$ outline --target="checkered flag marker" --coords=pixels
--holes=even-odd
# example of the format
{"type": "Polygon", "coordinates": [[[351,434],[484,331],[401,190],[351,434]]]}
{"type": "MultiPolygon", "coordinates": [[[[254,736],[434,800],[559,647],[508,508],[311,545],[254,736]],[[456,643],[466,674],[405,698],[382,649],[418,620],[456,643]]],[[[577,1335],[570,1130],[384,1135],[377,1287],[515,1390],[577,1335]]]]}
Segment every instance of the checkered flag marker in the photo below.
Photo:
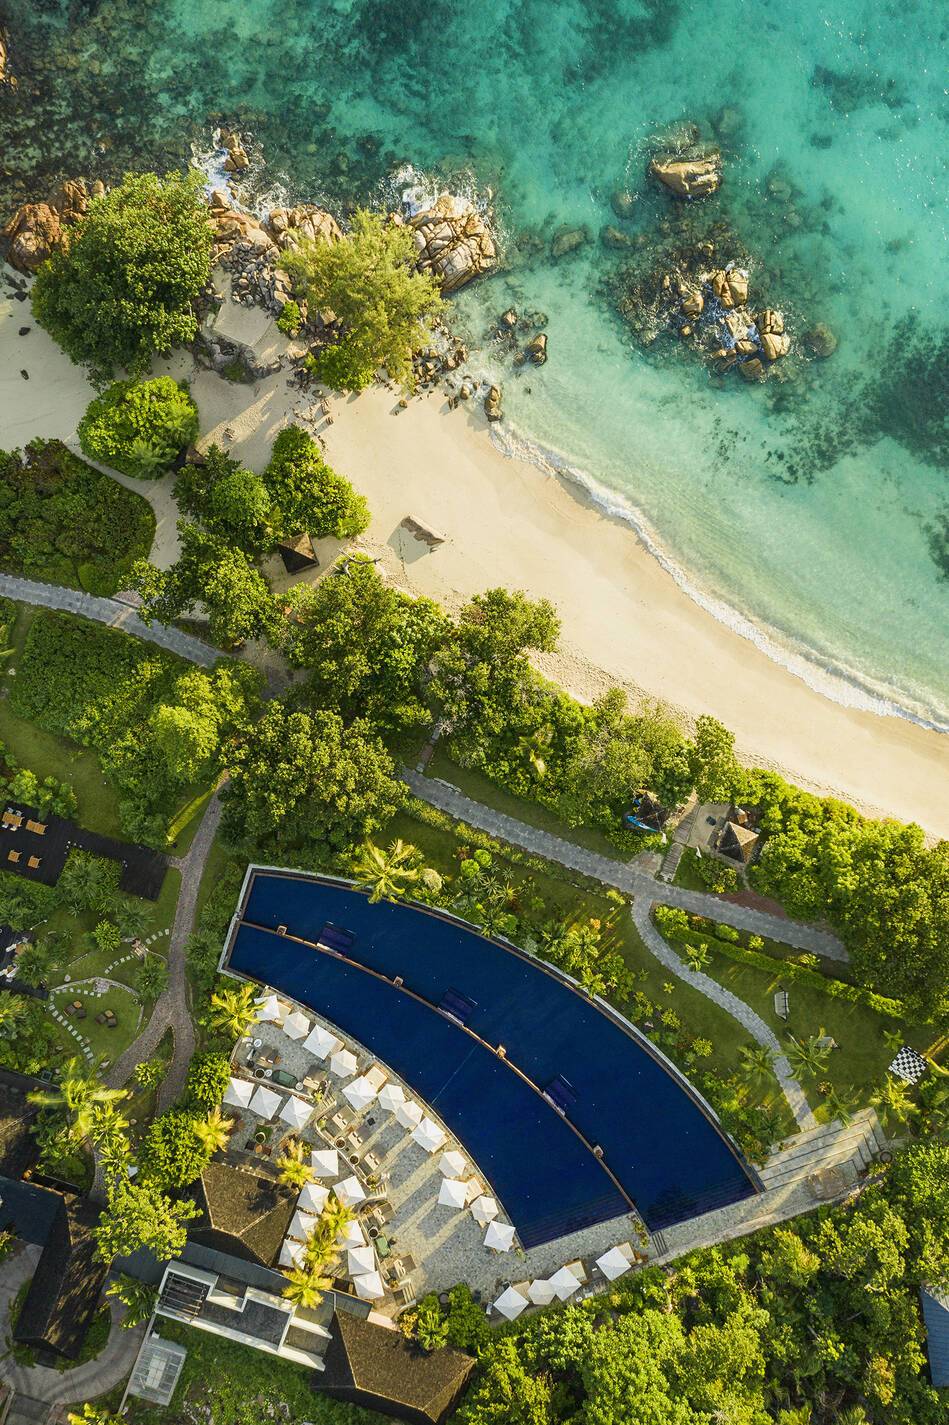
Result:
{"type": "Polygon", "coordinates": [[[916,1083],[927,1071],[927,1060],[912,1048],[904,1045],[899,1051],[893,1061],[889,1066],[889,1072],[908,1083],[916,1083]]]}

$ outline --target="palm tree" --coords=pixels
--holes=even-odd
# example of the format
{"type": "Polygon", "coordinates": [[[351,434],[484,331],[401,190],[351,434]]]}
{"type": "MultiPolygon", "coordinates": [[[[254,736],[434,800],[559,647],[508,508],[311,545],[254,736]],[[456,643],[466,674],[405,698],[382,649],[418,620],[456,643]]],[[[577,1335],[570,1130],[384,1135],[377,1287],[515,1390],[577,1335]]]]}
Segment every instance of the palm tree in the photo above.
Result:
{"type": "Polygon", "coordinates": [[[126,1425],[121,1417],[91,1403],[85,1403],[79,1413],[71,1411],[67,1414],[68,1425],[126,1425]]]}
{"type": "Polygon", "coordinates": [[[97,1145],[109,1140],[127,1139],[130,1123],[124,1112],[114,1101],[93,1103],[90,1115],[90,1123],[88,1135],[97,1145]]]}
{"type": "Polygon", "coordinates": [[[106,1290],[106,1295],[117,1297],[127,1308],[121,1325],[128,1330],[150,1319],[157,1300],[158,1292],[156,1287],[122,1273],[106,1290]]]}
{"type": "Polygon", "coordinates": [[[0,1037],[11,1040],[16,1034],[18,1025],[25,1015],[27,1007],[26,999],[20,995],[12,993],[2,993],[0,997],[0,1037]]]}
{"type": "Polygon", "coordinates": [[[739,1050],[740,1067],[743,1074],[751,1083],[761,1086],[773,1086],[774,1076],[774,1055],[772,1050],[765,1045],[756,1043],[752,1045],[743,1045],[739,1050]]]}
{"type": "Polygon", "coordinates": [[[75,1057],[68,1061],[58,1087],[54,1089],[33,1091],[27,1095],[28,1100],[42,1107],[63,1110],[70,1121],[70,1138],[77,1143],[84,1141],[90,1134],[95,1122],[95,1110],[99,1107],[128,1097],[125,1090],[107,1088],[79,1058],[75,1057]]]}
{"type": "Polygon", "coordinates": [[[208,1019],[210,1027],[236,1040],[242,1037],[246,1032],[259,1018],[260,1009],[256,1003],[254,987],[247,985],[238,988],[226,988],[211,995],[208,1019]]]}
{"type": "Polygon", "coordinates": [[[885,1080],[870,1097],[870,1102],[885,1130],[889,1133],[890,1129],[902,1126],[919,1111],[910,1096],[905,1083],[888,1075],[885,1080]]]}
{"type": "Polygon", "coordinates": [[[108,1183],[113,1184],[118,1178],[126,1176],[131,1160],[131,1150],[128,1140],[119,1135],[115,1135],[99,1142],[96,1147],[97,1160],[108,1183]]]}
{"type": "Polygon", "coordinates": [[[209,1156],[216,1152],[226,1150],[234,1123],[222,1113],[220,1107],[215,1106],[209,1113],[205,1119],[196,1121],[194,1125],[195,1135],[209,1156]]]}
{"type": "Polygon", "coordinates": [[[124,940],[142,939],[153,921],[142,900],[124,897],[117,900],[113,908],[112,918],[124,940]]]}
{"type": "Polygon", "coordinates": [[[419,880],[420,869],[412,863],[418,856],[417,848],[396,838],[386,850],[368,841],[361,847],[353,865],[358,885],[370,891],[369,903],[376,903],[383,899],[398,900],[404,897],[409,887],[419,880]]]}
{"type": "Polygon", "coordinates": [[[299,1192],[306,1184],[312,1181],[314,1176],[311,1166],[306,1160],[306,1146],[300,1139],[285,1143],[283,1154],[274,1161],[279,1175],[278,1180],[283,1186],[299,1192]]]}
{"type": "Polygon", "coordinates": [[[710,956],[707,944],[702,943],[698,945],[686,944],[684,948],[686,961],[690,968],[696,971],[701,971],[709,964],[710,956]]]}
{"type": "Polygon", "coordinates": [[[324,1293],[332,1284],[331,1279],[307,1267],[287,1269],[285,1273],[287,1284],[283,1291],[284,1298],[290,1301],[296,1306],[306,1309],[313,1309],[319,1305],[324,1293]]]}
{"type": "Polygon", "coordinates": [[[825,1029],[821,1028],[815,1033],[802,1041],[789,1033],[789,1045],[785,1053],[793,1073],[799,1078],[810,1079],[817,1079],[826,1071],[831,1053],[830,1046],[822,1042],[827,1037],[825,1029]]]}
{"type": "Polygon", "coordinates": [[[939,1134],[946,1125],[949,1114],[949,1085],[944,1080],[928,1077],[919,1085],[919,1103],[925,1131],[930,1134],[939,1134]]]}
{"type": "Polygon", "coordinates": [[[905,1033],[903,1029],[897,1028],[892,1029],[883,1029],[883,1035],[884,1043],[889,1050],[895,1053],[901,1049],[905,1041],[905,1033]]]}
{"type": "Polygon", "coordinates": [[[135,464],[143,478],[152,478],[169,464],[166,451],[156,449],[144,437],[138,436],[130,444],[128,450],[128,459],[135,464]]]}
{"type": "Polygon", "coordinates": [[[331,1244],[335,1243],[337,1237],[352,1221],[354,1215],[352,1209],[342,1202],[335,1193],[331,1192],[318,1223],[319,1229],[326,1234],[327,1241],[331,1244]]]}

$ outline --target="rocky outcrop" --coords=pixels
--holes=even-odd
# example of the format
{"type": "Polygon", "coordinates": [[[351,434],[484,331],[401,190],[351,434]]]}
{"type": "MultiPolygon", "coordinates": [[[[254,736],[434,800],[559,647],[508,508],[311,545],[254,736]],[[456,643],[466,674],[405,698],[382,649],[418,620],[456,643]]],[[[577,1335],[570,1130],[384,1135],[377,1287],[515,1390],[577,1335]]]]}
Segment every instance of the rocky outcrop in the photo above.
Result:
{"type": "Polygon", "coordinates": [[[629,220],[634,214],[636,197],[625,189],[617,189],[612,192],[610,202],[614,213],[620,220],[629,220]]]}
{"type": "Polygon", "coordinates": [[[212,192],[209,202],[209,219],[219,254],[237,242],[246,242],[262,249],[269,249],[273,244],[270,235],[255,216],[233,206],[230,197],[224,190],[217,189],[212,192]]]}
{"type": "Polygon", "coordinates": [[[6,39],[4,32],[0,28],[0,83],[9,82],[8,70],[8,49],[6,39]]]}
{"type": "Polygon", "coordinates": [[[435,277],[444,293],[452,293],[497,265],[497,254],[495,241],[483,216],[468,199],[443,193],[430,208],[405,220],[412,229],[417,253],[417,269],[435,277]]]}
{"type": "Polygon", "coordinates": [[[57,251],[66,248],[69,240],[69,228],[86,213],[90,199],[105,192],[102,182],[95,183],[91,191],[82,179],[65,181],[51,202],[22,205],[0,232],[0,248],[10,265],[21,272],[32,274],[57,251]]]}
{"type": "Polygon", "coordinates": [[[713,293],[724,308],[729,309],[742,306],[748,299],[749,288],[747,273],[740,269],[718,269],[711,274],[710,283],[713,293]]]}
{"type": "Polygon", "coordinates": [[[547,351],[548,339],[546,333],[541,332],[528,343],[525,349],[526,356],[534,365],[543,365],[547,360],[548,355],[547,351]]]}
{"type": "Polygon", "coordinates": [[[633,240],[628,234],[620,230],[613,224],[603,226],[600,232],[600,239],[604,247],[617,250],[633,247],[633,240]]]}
{"type": "Polygon", "coordinates": [[[693,199],[707,196],[717,191],[722,179],[722,166],[720,154],[717,150],[702,156],[681,158],[675,157],[655,158],[650,164],[650,172],[678,198],[693,199]]]}
{"type": "Polygon", "coordinates": [[[784,318],[780,312],[770,309],[764,309],[756,316],[756,325],[758,330],[762,353],[770,361],[774,361],[787,355],[790,350],[790,339],[784,328],[784,318]]]}
{"type": "Polygon", "coordinates": [[[237,132],[223,131],[220,135],[220,143],[227,151],[227,157],[224,162],[223,167],[226,172],[236,174],[244,171],[249,167],[250,161],[237,132]]]}
{"type": "Polygon", "coordinates": [[[333,243],[342,239],[343,233],[336,220],[330,213],[312,204],[300,204],[292,208],[274,208],[264,221],[264,226],[276,245],[282,249],[295,247],[302,241],[310,241],[318,243],[333,243]]]}
{"type": "Polygon", "coordinates": [[[829,357],[836,351],[838,344],[838,339],[832,330],[825,323],[819,323],[803,334],[802,342],[807,351],[814,356],[825,359],[829,357]]]}
{"type": "Polygon", "coordinates": [[[501,407],[502,395],[500,388],[492,384],[484,400],[484,410],[488,420],[493,422],[500,421],[502,417],[502,411],[501,407]]]}
{"type": "Polygon", "coordinates": [[[578,250],[588,242],[590,235],[588,227],[584,224],[573,228],[569,225],[563,225],[555,231],[551,240],[551,256],[554,260],[558,260],[578,250]]]}

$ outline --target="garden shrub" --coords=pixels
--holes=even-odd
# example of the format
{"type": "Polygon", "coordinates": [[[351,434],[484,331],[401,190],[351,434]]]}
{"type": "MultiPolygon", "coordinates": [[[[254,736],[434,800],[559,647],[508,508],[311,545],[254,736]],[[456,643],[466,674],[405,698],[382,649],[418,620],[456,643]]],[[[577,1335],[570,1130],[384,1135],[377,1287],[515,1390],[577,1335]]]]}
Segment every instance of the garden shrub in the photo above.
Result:
{"type": "Polygon", "coordinates": [[[270,460],[262,476],[272,503],[274,525],[283,536],[294,536],[306,532],[315,537],[332,536],[343,539],[357,535],[368,527],[370,516],[366,500],[354,490],[348,481],[325,463],[319,445],[299,427],[291,425],[280,431],[273,444],[270,460]]]}
{"type": "Polygon", "coordinates": [[[198,411],[186,389],[167,376],[141,381],[118,381],[91,402],[77,429],[84,453],[131,477],[142,479],[158,478],[170,467],[181,452],[196,438],[198,431],[198,411]]]}

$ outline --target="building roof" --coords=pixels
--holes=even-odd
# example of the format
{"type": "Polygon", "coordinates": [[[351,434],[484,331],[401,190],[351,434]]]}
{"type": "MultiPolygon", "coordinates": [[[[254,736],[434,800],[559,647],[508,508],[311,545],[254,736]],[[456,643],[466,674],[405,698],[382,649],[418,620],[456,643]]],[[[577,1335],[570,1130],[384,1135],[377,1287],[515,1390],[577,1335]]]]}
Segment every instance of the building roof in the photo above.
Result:
{"type": "Polygon", "coordinates": [[[29,1077],[5,1070],[0,1070],[0,1175],[18,1180],[37,1158],[37,1150],[30,1128],[37,1111],[35,1107],[29,1104],[27,1096],[30,1090],[47,1086],[29,1077]]]}
{"type": "Polygon", "coordinates": [[[949,1388],[949,1291],[932,1288],[921,1288],[920,1296],[927,1337],[927,1346],[932,1384],[937,1388],[949,1388]]]}
{"type": "Polygon", "coordinates": [[[334,1316],[331,1339],[324,1358],[324,1372],[314,1379],[314,1388],[340,1399],[419,1425],[439,1425],[455,1405],[475,1364],[473,1357],[448,1347],[427,1354],[398,1332],[341,1311],[334,1316]]]}
{"type": "Polygon", "coordinates": [[[86,1200],[66,1198],[48,1189],[20,1183],[18,1186],[52,1200],[52,1214],[42,1253],[14,1331],[15,1339],[26,1344],[47,1348],[72,1359],[78,1354],[92,1316],[98,1305],[108,1267],[95,1257],[96,1240],[91,1232],[99,1217],[98,1210],[86,1200]]]}
{"type": "Polygon", "coordinates": [[[758,833],[733,821],[728,821],[723,829],[719,838],[717,849],[723,854],[746,863],[750,861],[759,839],[758,833]]]}
{"type": "Polygon", "coordinates": [[[307,568],[318,566],[319,562],[310,533],[304,533],[278,541],[277,549],[288,573],[295,573],[307,568]]]}
{"type": "Polygon", "coordinates": [[[282,1191],[274,1180],[225,1162],[213,1161],[206,1166],[201,1178],[185,1195],[193,1196],[202,1214],[188,1228],[188,1236],[197,1243],[269,1267],[276,1259],[293,1215],[294,1203],[292,1196],[282,1191]]]}

